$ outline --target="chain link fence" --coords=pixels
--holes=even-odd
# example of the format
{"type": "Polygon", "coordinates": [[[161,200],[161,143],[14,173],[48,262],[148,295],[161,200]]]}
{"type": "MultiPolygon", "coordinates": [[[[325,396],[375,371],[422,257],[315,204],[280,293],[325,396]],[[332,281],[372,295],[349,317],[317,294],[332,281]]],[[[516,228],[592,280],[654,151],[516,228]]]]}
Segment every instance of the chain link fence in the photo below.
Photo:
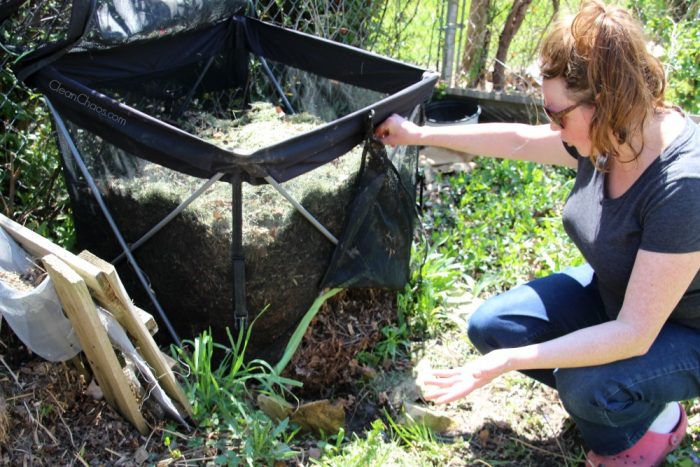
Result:
{"type": "Polygon", "coordinates": [[[70,15],[69,2],[47,2],[37,1],[24,6],[18,0],[0,1],[0,14],[5,17],[0,30],[0,144],[3,169],[0,173],[0,204],[3,214],[31,227],[42,234],[61,237],[63,245],[70,246],[72,222],[68,213],[68,199],[63,184],[59,156],[47,110],[42,98],[18,81],[11,71],[12,64],[25,54],[40,46],[61,38],[66,29],[70,15]]]}
{"type": "Polygon", "coordinates": [[[439,64],[444,16],[443,12],[445,1],[441,0],[426,1],[412,0],[397,1],[393,0],[305,0],[295,1],[263,0],[255,2],[255,10],[259,18],[269,22],[339,42],[355,46],[417,65],[438,70],[439,64]]]}
{"type": "Polygon", "coordinates": [[[499,2],[488,0],[436,0],[420,1],[362,0],[328,1],[306,0],[287,2],[276,0],[256,1],[256,11],[260,18],[270,22],[348,44],[441,72],[443,79],[448,86],[480,87],[486,89],[491,78],[490,71],[497,62],[511,71],[507,61],[513,61],[518,75],[536,60],[537,50],[548,25],[559,8],[559,2],[550,0],[521,0],[514,2],[499,2]],[[507,56],[507,52],[514,39],[518,50],[514,56],[507,56]],[[503,44],[498,58],[499,42],[503,44]]]}
{"type": "MultiPolygon", "coordinates": [[[[579,0],[255,0],[249,12],[266,21],[367,50],[441,72],[445,86],[486,91],[499,90],[531,94],[538,93],[536,62],[538,47],[555,15],[561,10],[575,11],[579,0]]],[[[13,62],[36,47],[61,39],[65,34],[70,14],[71,2],[52,0],[0,0],[0,19],[3,13],[10,14],[0,28],[0,116],[3,171],[0,175],[1,205],[3,213],[40,231],[51,233],[66,229],[65,238],[70,238],[70,221],[65,214],[68,203],[61,185],[59,158],[42,98],[18,83],[10,69],[13,62]]],[[[700,4],[694,0],[630,1],[629,5],[646,26],[651,39],[650,44],[666,64],[671,82],[669,98],[693,113],[700,113],[700,101],[696,91],[700,86],[697,69],[700,58],[700,4]]],[[[178,4],[181,0],[168,0],[167,4],[178,4]]]]}

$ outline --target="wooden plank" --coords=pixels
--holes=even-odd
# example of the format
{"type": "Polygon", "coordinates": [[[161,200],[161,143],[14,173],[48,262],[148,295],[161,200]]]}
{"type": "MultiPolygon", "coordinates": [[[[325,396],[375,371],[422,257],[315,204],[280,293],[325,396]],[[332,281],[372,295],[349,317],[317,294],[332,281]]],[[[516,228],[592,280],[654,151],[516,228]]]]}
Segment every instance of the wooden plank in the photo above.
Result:
{"type": "Polygon", "coordinates": [[[543,102],[541,97],[536,97],[530,94],[525,93],[492,91],[484,91],[466,88],[447,88],[444,93],[449,94],[487,101],[494,101],[511,103],[515,104],[530,105],[534,104],[538,105],[542,105],[543,102]]]}
{"type": "Polygon", "coordinates": [[[190,418],[193,418],[193,412],[190,404],[184,392],[175,377],[163,354],[160,350],[142,322],[138,318],[133,305],[113,265],[87,252],[81,253],[82,259],[87,260],[101,271],[99,283],[107,284],[103,294],[113,297],[112,303],[119,303],[110,310],[118,321],[127,331],[135,341],[140,353],[153,369],[154,373],[162,387],[170,397],[180,404],[190,418]]]}
{"type": "Polygon", "coordinates": [[[539,124],[548,122],[547,118],[542,109],[542,98],[527,94],[521,93],[490,92],[461,88],[447,88],[444,95],[441,99],[451,99],[481,105],[481,114],[478,122],[517,122],[529,124],[539,124]]]}
{"type": "MultiPolygon", "coordinates": [[[[38,258],[51,254],[59,258],[78,274],[86,283],[96,300],[105,308],[111,311],[115,297],[104,293],[110,284],[99,282],[107,280],[101,274],[101,270],[90,262],[71,253],[38,234],[0,214],[0,226],[6,231],[29,253],[38,258]]],[[[142,310],[137,310],[137,314],[144,319],[147,327],[153,334],[157,329],[157,324],[151,315],[142,310]]]]}
{"type": "Polygon", "coordinates": [[[0,227],[4,228],[11,236],[29,252],[38,257],[51,254],[59,258],[84,280],[97,302],[111,312],[136,342],[143,357],[150,364],[162,387],[171,397],[180,404],[189,416],[193,416],[192,409],[182,389],[176,380],[172,371],[143,323],[139,318],[137,310],[131,301],[119,278],[113,265],[88,252],[83,252],[80,256],[74,255],[43,237],[0,214],[0,227]]]}
{"type": "MultiPolygon", "coordinates": [[[[81,259],[86,261],[97,270],[95,281],[99,286],[98,294],[104,299],[99,301],[103,307],[111,312],[118,319],[125,312],[121,301],[113,294],[107,290],[110,286],[108,279],[103,276],[104,272],[114,270],[114,266],[98,257],[85,249],[77,256],[81,259]]],[[[133,310],[140,321],[144,324],[151,335],[154,335],[158,328],[157,324],[153,316],[149,313],[137,307],[132,303],[133,310]]]]}
{"type": "Polygon", "coordinates": [[[148,331],[152,336],[156,334],[158,330],[158,325],[154,318],[151,314],[140,308],[134,305],[133,307],[139,321],[142,322],[148,331]]]}
{"type": "Polygon", "coordinates": [[[54,255],[69,266],[72,269],[77,272],[90,288],[99,288],[99,284],[96,283],[98,275],[100,271],[95,266],[71,253],[38,234],[15,222],[0,213],[0,226],[12,236],[24,249],[37,258],[41,258],[47,255],[54,255]]]}
{"type": "Polygon", "coordinates": [[[148,426],[140,411],[139,406],[131,390],[104,328],[97,314],[95,305],[84,280],[64,262],[54,255],[50,254],[42,258],[43,263],[53,283],[64,310],[73,325],[84,353],[87,357],[94,374],[108,401],[116,408],[145,436],[149,431],[148,426]]]}

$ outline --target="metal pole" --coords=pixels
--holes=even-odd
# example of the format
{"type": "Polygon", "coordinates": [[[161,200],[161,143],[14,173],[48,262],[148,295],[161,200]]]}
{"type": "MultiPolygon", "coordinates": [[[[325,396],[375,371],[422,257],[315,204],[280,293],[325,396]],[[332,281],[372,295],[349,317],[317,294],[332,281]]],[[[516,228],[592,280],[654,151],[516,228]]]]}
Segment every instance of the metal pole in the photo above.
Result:
{"type": "Polygon", "coordinates": [[[122,249],[127,256],[139,280],[143,286],[151,301],[156,308],[168,331],[175,342],[179,347],[182,347],[182,343],[151,289],[149,284],[129,249],[107,207],[93,178],[89,172],[62,119],[48,98],[44,98],[56,122],[58,131],[62,134],[75,160],[87,182],[93,195],[106,218],[122,249]]]}
{"type": "Polygon", "coordinates": [[[455,35],[456,37],[458,6],[458,0],[448,0],[447,19],[445,29],[445,46],[443,60],[442,79],[448,82],[451,87],[453,85],[454,77],[455,35]]]}
{"type": "Polygon", "coordinates": [[[295,114],[294,109],[291,104],[287,98],[285,93],[282,87],[277,79],[268,65],[266,60],[262,57],[257,57],[261,64],[265,73],[268,77],[273,85],[279,96],[285,108],[285,112],[289,114],[295,114]]]}
{"type": "MultiPolygon", "coordinates": [[[[184,210],[214,183],[223,177],[224,173],[217,173],[202,185],[177,207],[157,224],[152,228],[138,240],[130,245],[129,251],[133,252],[171,221],[180,213],[184,210]]],[[[111,262],[115,265],[122,261],[125,256],[125,252],[123,252],[111,262]]]]}
{"type": "Polygon", "coordinates": [[[314,226],[330,241],[335,245],[338,245],[338,239],[331,233],[317,220],[296,200],[275,180],[270,175],[263,178],[284,197],[290,202],[297,211],[301,214],[314,226]]]}
{"type": "Polygon", "coordinates": [[[246,302],[245,281],[245,260],[242,239],[243,228],[242,201],[242,183],[240,170],[236,170],[232,175],[231,179],[232,195],[232,239],[231,250],[233,285],[233,303],[234,321],[239,331],[246,329],[248,324],[248,312],[246,302]]]}
{"type": "Polygon", "coordinates": [[[461,70],[462,55],[464,48],[464,44],[467,39],[462,36],[464,36],[466,21],[466,14],[467,10],[466,5],[466,0],[462,0],[459,9],[460,15],[460,19],[457,25],[458,31],[455,48],[455,55],[453,61],[454,66],[452,82],[453,87],[457,85],[461,70]]]}

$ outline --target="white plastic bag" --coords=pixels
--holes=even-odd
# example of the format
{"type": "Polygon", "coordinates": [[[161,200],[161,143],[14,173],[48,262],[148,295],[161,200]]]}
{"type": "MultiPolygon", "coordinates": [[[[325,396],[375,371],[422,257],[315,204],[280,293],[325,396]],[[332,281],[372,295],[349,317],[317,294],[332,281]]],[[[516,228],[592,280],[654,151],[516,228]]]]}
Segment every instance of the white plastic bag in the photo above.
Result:
{"type": "MultiPolygon", "coordinates": [[[[71,323],[64,314],[50,278],[47,276],[37,287],[28,291],[20,291],[0,280],[0,312],[19,339],[32,351],[48,361],[65,361],[77,355],[81,350],[77,337],[71,323]]],[[[28,254],[0,227],[0,269],[22,275],[27,273],[33,266],[28,254]]]]}

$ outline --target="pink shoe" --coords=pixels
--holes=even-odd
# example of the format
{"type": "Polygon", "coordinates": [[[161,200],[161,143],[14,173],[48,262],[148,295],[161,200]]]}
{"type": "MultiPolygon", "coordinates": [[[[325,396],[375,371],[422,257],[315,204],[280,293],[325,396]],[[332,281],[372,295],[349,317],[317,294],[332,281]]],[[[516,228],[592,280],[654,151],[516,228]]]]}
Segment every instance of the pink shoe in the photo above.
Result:
{"type": "Polygon", "coordinates": [[[676,427],[671,433],[665,434],[657,433],[649,431],[634,445],[628,449],[620,453],[610,456],[602,456],[589,451],[587,455],[587,466],[602,467],[634,466],[645,467],[658,467],[665,459],[667,455],[679,446],[685,435],[688,423],[687,416],[684,409],[681,404],[681,418],[676,427]]]}

